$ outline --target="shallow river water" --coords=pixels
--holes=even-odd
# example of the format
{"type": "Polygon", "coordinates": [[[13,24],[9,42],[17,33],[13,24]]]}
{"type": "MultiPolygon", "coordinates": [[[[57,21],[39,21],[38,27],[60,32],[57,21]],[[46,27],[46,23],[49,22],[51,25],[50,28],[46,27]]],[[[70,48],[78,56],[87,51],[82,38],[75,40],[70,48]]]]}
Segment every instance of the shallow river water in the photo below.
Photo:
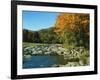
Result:
{"type": "Polygon", "coordinates": [[[29,58],[24,58],[23,63],[23,68],[26,68],[24,69],[29,68],[39,68],[48,67],[52,67],[53,65],[58,64],[58,60],[57,56],[53,56],[47,55],[43,56],[39,55],[41,56],[32,56],[29,58]]]}

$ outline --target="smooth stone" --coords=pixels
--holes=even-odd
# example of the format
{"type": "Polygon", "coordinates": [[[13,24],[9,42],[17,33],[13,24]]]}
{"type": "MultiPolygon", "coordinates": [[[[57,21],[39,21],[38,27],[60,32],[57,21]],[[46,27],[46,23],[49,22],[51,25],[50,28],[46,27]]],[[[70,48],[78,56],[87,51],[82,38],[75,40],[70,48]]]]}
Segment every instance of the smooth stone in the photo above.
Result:
{"type": "Polygon", "coordinates": [[[25,58],[31,58],[31,55],[24,55],[25,58]]]}

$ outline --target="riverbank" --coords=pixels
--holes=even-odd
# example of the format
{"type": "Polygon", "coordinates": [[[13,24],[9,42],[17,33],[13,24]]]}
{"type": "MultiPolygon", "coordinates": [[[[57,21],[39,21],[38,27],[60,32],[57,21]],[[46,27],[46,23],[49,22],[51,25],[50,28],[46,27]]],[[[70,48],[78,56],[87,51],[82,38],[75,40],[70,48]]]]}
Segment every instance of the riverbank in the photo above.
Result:
{"type": "Polygon", "coordinates": [[[89,51],[82,47],[78,47],[70,49],[65,48],[61,45],[63,44],[35,44],[33,43],[29,44],[27,43],[23,45],[23,58],[31,58],[33,56],[44,56],[44,55],[48,56],[46,55],[51,56],[57,56],[58,58],[58,60],[59,64],[56,64],[52,65],[53,67],[56,66],[54,67],[65,66],[69,66],[67,67],[71,66],[69,67],[74,66],[84,66],[89,65],[89,51]]]}

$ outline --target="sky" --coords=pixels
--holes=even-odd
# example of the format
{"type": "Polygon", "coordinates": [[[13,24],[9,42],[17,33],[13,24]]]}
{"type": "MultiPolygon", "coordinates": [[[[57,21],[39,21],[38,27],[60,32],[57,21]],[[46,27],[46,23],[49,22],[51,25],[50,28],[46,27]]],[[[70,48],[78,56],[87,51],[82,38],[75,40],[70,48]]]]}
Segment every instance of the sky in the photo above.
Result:
{"type": "Polygon", "coordinates": [[[56,19],[56,18],[59,14],[60,13],[52,12],[46,12],[32,11],[23,11],[22,14],[23,28],[26,29],[34,31],[36,31],[47,28],[52,27],[54,26],[56,19]]]}

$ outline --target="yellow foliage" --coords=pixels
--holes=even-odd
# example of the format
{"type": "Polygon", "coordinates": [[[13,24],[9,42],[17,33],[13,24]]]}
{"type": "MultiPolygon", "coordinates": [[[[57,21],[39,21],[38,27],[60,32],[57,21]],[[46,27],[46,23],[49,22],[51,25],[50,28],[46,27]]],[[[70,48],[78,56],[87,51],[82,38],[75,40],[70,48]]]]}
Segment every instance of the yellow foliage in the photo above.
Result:
{"type": "Polygon", "coordinates": [[[57,17],[55,26],[55,30],[53,30],[57,33],[62,33],[64,31],[71,32],[72,31],[76,32],[80,30],[80,28],[82,28],[84,32],[89,33],[89,14],[77,13],[62,13],[58,16],[57,17]]]}

